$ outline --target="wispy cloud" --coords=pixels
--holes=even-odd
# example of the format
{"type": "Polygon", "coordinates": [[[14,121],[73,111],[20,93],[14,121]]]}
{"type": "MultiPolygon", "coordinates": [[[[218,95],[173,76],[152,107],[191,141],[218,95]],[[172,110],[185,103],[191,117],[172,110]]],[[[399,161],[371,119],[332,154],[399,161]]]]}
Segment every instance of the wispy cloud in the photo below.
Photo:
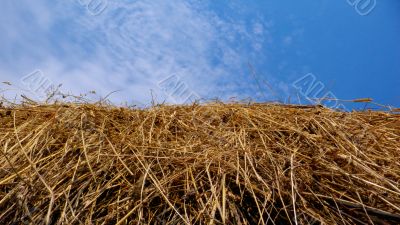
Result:
{"type": "Polygon", "coordinates": [[[156,84],[175,73],[191,88],[203,98],[219,97],[224,98],[234,97],[245,98],[256,94],[255,86],[249,80],[247,64],[252,55],[261,50],[270,39],[265,22],[260,19],[249,22],[241,19],[233,19],[228,16],[223,18],[209,8],[206,3],[179,0],[173,1],[151,0],[135,1],[108,1],[107,8],[95,17],[87,13],[80,3],[71,0],[58,2],[42,1],[16,3],[7,0],[1,12],[7,13],[0,16],[1,20],[10,20],[11,26],[1,22],[0,28],[6,35],[0,38],[5,45],[1,46],[4,71],[0,78],[14,78],[25,75],[35,69],[39,69],[57,83],[63,83],[65,90],[81,93],[90,90],[96,90],[103,95],[116,90],[122,90],[113,95],[114,102],[136,100],[149,103],[151,90],[158,100],[168,100],[168,95],[156,84]]]}

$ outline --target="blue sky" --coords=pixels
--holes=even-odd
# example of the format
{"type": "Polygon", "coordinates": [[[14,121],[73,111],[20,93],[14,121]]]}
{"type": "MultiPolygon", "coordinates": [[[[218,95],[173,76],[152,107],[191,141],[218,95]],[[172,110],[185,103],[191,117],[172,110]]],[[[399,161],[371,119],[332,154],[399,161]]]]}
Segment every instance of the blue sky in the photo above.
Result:
{"type": "Polygon", "coordinates": [[[116,90],[109,98],[116,104],[124,102],[148,105],[153,97],[159,102],[182,103],[198,98],[208,99],[219,98],[223,100],[236,99],[252,99],[256,101],[276,101],[309,104],[311,99],[326,97],[344,99],[373,98],[377,103],[400,107],[400,2],[396,0],[376,1],[353,1],[354,5],[350,4],[351,0],[290,1],[286,0],[241,1],[181,0],[172,1],[152,0],[117,1],[113,0],[62,0],[58,1],[42,0],[3,0],[0,15],[0,81],[12,82],[13,86],[1,84],[2,94],[11,97],[22,92],[29,96],[41,96],[35,79],[30,79],[37,75],[54,85],[63,84],[60,91],[78,94],[96,90],[97,96],[104,96],[116,90]]]}

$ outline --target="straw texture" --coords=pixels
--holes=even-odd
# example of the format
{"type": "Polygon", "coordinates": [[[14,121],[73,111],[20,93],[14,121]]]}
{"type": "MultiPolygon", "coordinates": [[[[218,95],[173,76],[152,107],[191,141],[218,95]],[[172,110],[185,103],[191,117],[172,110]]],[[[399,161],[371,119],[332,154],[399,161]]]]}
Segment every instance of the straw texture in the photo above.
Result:
{"type": "Polygon", "coordinates": [[[144,109],[132,109],[93,104],[18,105],[0,108],[0,224],[400,224],[400,114],[385,112],[338,112],[318,106],[301,106],[266,104],[233,104],[211,103],[203,105],[173,106],[159,105],[144,109]]]}

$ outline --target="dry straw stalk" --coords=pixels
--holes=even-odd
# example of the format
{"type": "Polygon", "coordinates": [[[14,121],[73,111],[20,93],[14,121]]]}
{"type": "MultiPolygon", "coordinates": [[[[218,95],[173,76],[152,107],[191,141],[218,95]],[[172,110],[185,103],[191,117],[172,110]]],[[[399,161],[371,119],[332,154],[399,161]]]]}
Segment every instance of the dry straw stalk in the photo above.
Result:
{"type": "Polygon", "coordinates": [[[400,224],[400,114],[385,112],[338,112],[320,107],[265,104],[230,104],[212,103],[207,105],[171,106],[156,106],[146,109],[132,109],[90,104],[17,105],[0,108],[0,224],[400,224]]]}

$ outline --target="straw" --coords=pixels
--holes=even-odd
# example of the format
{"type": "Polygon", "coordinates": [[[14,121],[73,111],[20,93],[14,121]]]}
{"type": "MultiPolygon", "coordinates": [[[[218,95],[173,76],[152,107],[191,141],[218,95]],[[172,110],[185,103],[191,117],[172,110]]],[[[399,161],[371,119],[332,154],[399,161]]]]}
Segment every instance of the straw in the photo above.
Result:
{"type": "Polygon", "coordinates": [[[355,224],[400,224],[400,115],[389,111],[340,112],[319,106],[304,106],[271,104],[211,103],[180,106],[158,105],[144,109],[132,109],[100,104],[58,103],[43,105],[26,102],[0,107],[0,224],[355,224]]]}

